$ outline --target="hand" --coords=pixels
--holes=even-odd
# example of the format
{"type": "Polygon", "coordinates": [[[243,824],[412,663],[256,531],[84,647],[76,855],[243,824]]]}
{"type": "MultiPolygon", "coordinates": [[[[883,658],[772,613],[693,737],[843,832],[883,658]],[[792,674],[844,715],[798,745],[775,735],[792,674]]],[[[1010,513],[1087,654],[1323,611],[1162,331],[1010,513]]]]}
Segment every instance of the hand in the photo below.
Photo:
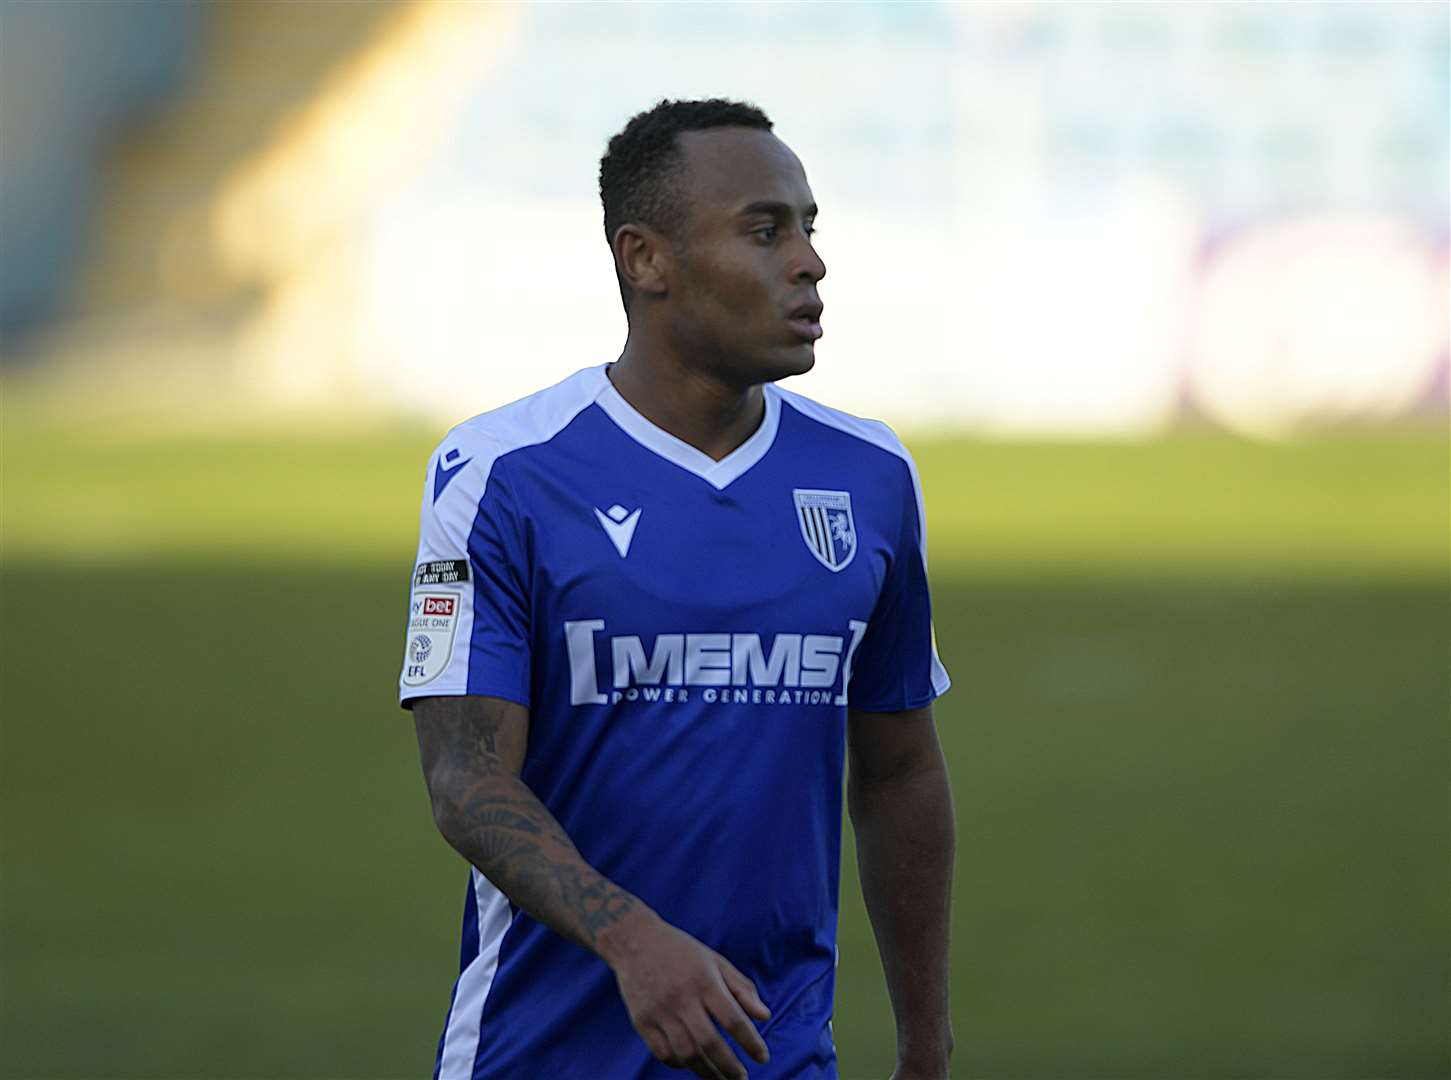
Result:
{"type": "Polygon", "coordinates": [[[770,1058],[764,1042],[748,1017],[764,1021],[771,1015],[751,981],[723,957],[646,909],[636,909],[607,931],[600,952],[614,972],[633,1026],[657,1059],[670,1066],[689,1070],[709,1080],[747,1080],[747,1072],[715,1026],[719,1024],[756,1062],[764,1063],[770,1058]]]}

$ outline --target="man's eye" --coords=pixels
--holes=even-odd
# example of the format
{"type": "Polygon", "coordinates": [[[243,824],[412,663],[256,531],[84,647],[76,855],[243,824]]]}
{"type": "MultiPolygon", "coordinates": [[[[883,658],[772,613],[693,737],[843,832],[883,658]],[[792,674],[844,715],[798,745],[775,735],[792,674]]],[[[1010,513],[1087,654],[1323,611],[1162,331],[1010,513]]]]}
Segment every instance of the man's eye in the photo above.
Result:
{"type": "Polygon", "coordinates": [[[779,231],[777,226],[772,225],[762,227],[754,230],[754,234],[767,241],[772,241],[777,238],[779,231]]]}

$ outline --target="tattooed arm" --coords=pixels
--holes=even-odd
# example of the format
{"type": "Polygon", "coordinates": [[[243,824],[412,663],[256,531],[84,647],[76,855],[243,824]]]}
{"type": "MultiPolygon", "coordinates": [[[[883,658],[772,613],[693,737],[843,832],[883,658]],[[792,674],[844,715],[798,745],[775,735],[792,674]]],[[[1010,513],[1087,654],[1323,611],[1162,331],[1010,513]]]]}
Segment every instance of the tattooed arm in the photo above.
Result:
{"type": "Polygon", "coordinates": [[[663,920],[637,898],[588,865],[557,820],[518,776],[527,746],[529,714],[522,706],[498,698],[460,696],[425,698],[414,703],[415,724],[435,821],[443,837],[517,906],[543,924],[598,955],[611,967],[635,1028],[659,1060],[702,1076],[746,1079],[746,1073],[714,1025],[718,1023],[757,1061],[767,1060],[766,1046],[746,1015],[762,1020],[770,1017],[752,982],[721,956],[663,920]]]}
{"type": "Polygon", "coordinates": [[[529,713],[521,706],[501,699],[472,697],[437,697],[416,702],[414,713],[422,761],[436,824],[443,836],[517,905],[560,934],[598,953],[600,934],[640,904],[637,899],[596,872],[582,858],[561,826],[518,776],[525,755],[529,713]]]}

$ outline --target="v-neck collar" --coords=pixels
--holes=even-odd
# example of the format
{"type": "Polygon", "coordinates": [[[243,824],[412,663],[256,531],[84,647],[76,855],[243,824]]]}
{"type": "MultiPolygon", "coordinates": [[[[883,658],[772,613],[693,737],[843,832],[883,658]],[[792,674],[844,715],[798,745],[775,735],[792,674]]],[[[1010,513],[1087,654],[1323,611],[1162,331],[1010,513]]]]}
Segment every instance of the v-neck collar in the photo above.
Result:
{"type": "Polygon", "coordinates": [[[756,430],[739,446],[719,461],[657,426],[631,406],[614,387],[606,372],[607,364],[597,369],[602,386],[596,402],[625,433],[645,448],[704,480],[721,491],[762,459],[772,446],[779,426],[780,404],[773,387],[768,384],[763,387],[764,416],[756,430]]]}

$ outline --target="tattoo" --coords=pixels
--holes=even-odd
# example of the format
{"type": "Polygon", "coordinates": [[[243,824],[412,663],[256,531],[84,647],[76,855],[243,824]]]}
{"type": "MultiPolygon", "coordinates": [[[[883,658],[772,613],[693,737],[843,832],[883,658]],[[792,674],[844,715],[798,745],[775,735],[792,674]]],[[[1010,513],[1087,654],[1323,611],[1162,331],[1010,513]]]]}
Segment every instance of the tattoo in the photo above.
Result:
{"type": "Polygon", "coordinates": [[[612,885],[600,875],[594,874],[591,879],[579,873],[572,867],[564,866],[557,869],[562,892],[573,906],[581,922],[589,932],[590,940],[634,907],[635,899],[631,895],[612,885]]]}
{"type": "Polygon", "coordinates": [[[558,932],[592,949],[599,935],[637,905],[635,898],[587,865],[561,825],[496,751],[501,717],[459,698],[421,701],[427,708],[418,721],[419,740],[436,820],[445,837],[520,908],[558,932]]]}
{"type": "Polygon", "coordinates": [[[478,867],[518,905],[548,925],[592,948],[599,934],[634,906],[634,898],[585,864],[563,828],[518,778],[494,769],[488,776],[476,782],[454,807],[450,838],[478,867]]]}

